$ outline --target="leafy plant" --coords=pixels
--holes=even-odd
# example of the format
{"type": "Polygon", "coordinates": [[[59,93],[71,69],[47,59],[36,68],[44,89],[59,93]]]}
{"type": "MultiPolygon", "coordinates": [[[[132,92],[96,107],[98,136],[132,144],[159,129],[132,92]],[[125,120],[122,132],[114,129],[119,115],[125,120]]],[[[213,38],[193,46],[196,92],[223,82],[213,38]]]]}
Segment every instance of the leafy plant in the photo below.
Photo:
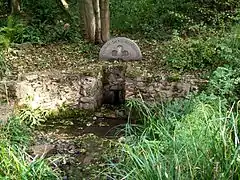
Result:
{"type": "Polygon", "coordinates": [[[217,29],[224,29],[230,25],[235,22],[239,22],[239,10],[240,4],[238,0],[223,0],[219,1],[213,0],[194,0],[190,1],[184,0],[157,0],[142,0],[136,1],[126,0],[124,1],[120,0],[116,0],[111,2],[111,7],[110,5],[111,12],[112,26],[114,30],[120,30],[124,32],[132,32],[137,33],[141,32],[141,34],[151,38],[161,39],[168,34],[172,33],[174,29],[175,29],[181,32],[183,31],[187,34],[191,33],[192,34],[197,33],[195,27],[200,25],[205,26],[211,27],[217,29]]]}
{"type": "Polygon", "coordinates": [[[78,40],[83,37],[80,34],[79,20],[78,13],[79,10],[76,5],[76,2],[69,2],[69,12],[68,12],[58,4],[58,1],[45,0],[41,1],[28,0],[23,2],[23,8],[27,15],[32,17],[28,23],[28,26],[26,26],[23,32],[23,36],[15,41],[22,43],[22,42],[43,43],[48,43],[57,41],[61,40],[68,40],[73,41],[78,40]]]}
{"type": "Polygon", "coordinates": [[[232,103],[237,100],[239,99],[239,94],[240,80],[239,73],[238,69],[235,70],[231,67],[218,67],[213,73],[211,78],[210,79],[209,84],[207,90],[208,93],[211,93],[221,97],[224,98],[228,99],[228,101],[232,103]]]}
{"type": "Polygon", "coordinates": [[[33,127],[40,125],[41,123],[46,121],[47,118],[46,117],[47,112],[42,109],[38,107],[39,108],[32,108],[32,107],[28,105],[26,106],[25,107],[20,109],[19,112],[19,116],[22,122],[23,122],[28,125],[28,126],[33,127]]]}
{"type": "Polygon", "coordinates": [[[9,16],[7,21],[7,25],[3,27],[0,28],[0,45],[4,48],[8,48],[11,42],[15,41],[14,40],[19,38],[20,35],[21,37],[24,27],[23,29],[23,25],[16,20],[13,16],[9,16]]]}

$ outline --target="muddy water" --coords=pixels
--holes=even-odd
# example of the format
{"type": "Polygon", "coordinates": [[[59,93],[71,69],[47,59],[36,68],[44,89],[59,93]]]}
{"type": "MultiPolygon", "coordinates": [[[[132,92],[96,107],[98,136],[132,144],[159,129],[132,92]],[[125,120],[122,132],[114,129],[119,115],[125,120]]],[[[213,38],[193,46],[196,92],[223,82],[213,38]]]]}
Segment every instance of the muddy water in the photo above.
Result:
{"type": "Polygon", "coordinates": [[[66,119],[61,120],[58,122],[50,122],[48,121],[45,125],[44,123],[40,129],[47,132],[50,131],[57,131],[63,133],[69,134],[70,135],[77,136],[91,133],[97,135],[95,136],[104,137],[115,137],[118,133],[118,131],[122,129],[127,122],[125,119],[106,117],[93,117],[93,119],[87,122],[82,122],[81,119],[76,118],[66,119]]]}
{"type": "Polygon", "coordinates": [[[116,148],[117,139],[123,134],[123,130],[127,122],[126,119],[114,117],[102,116],[101,117],[93,115],[86,118],[79,117],[75,118],[65,119],[59,119],[48,121],[44,124],[36,131],[35,136],[35,144],[48,144],[55,145],[55,149],[54,153],[50,155],[50,159],[58,159],[54,161],[55,166],[56,166],[62,170],[61,174],[63,179],[77,180],[82,179],[87,179],[91,180],[100,179],[106,179],[106,175],[103,171],[106,167],[107,163],[111,160],[110,157],[115,154],[116,148]]]}

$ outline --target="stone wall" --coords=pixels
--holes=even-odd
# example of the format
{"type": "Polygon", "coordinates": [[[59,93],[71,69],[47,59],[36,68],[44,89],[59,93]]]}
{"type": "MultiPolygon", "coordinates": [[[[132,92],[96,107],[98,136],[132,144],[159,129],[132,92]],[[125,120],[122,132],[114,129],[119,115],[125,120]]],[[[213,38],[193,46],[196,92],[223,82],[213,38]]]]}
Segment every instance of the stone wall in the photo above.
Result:
{"type": "Polygon", "coordinates": [[[136,78],[126,78],[125,87],[126,92],[125,95],[125,99],[127,100],[133,98],[142,98],[147,101],[163,100],[175,98],[184,97],[188,95],[190,91],[197,91],[198,89],[197,85],[195,84],[198,82],[192,82],[181,80],[180,80],[176,82],[170,82],[166,80],[153,80],[146,78],[142,78],[138,77],[136,78]]]}
{"type": "Polygon", "coordinates": [[[64,104],[73,108],[94,109],[101,105],[102,93],[102,87],[101,80],[97,79],[100,77],[83,77],[76,73],[68,73],[60,72],[54,71],[56,72],[49,72],[31,73],[21,76],[18,81],[16,87],[16,94],[19,104],[27,104],[27,98],[33,107],[39,106],[43,108],[55,108],[64,104]]]}
{"type": "Polygon", "coordinates": [[[19,105],[25,104],[29,104],[33,107],[39,107],[52,109],[64,105],[70,106],[71,108],[90,109],[95,109],[101,106],[103,103],[108,104],[116,104],[121,103],[132,98],[142,98],[147,101],[156,101],[169,99],[187,96],[192,91],[197,91],[199,86],[207,82],[193,77],[182,77],[178,80],[173,82],[165,78],[130,77],[125,74],[126,68],[123,66],[109,66],[104,68],[95,77],[91,76],[86,76],[79,73],[55,71],[29,73],[19,76],[17,81],[0,82],[0,95],[1,99],[6,99],[6,94],[10,98],[17,100],[19,105]]]}
{"type": "Polygon", "coordinates": [[[101,106],[102,102],[103,91],[102,90],[102,82],[100,74],[99,77],[81,77],[80,80],[80,93],[79,104],[79,108],[84,109],[94,109],[101,106]]]}

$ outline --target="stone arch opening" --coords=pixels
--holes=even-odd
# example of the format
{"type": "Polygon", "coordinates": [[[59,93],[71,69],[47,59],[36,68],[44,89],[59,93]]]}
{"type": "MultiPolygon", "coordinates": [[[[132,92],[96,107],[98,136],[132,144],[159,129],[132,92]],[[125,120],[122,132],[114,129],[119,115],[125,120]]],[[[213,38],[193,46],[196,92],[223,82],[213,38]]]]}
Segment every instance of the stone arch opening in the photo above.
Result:
{"type": "Polygon", "coordinates": [[[125,74],[126,68],[123,66],[105,66],[107,67],[103,67],[103,104],[118,105],[123,104],[125,101],[125,74]]]}

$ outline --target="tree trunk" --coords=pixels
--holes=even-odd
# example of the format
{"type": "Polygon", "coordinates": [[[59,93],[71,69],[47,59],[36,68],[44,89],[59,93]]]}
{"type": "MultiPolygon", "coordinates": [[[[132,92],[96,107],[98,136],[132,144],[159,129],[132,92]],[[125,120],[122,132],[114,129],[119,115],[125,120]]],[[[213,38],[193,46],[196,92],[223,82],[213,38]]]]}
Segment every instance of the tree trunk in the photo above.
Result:
{"type": "Polygon", "coordinates": [[[84,28],[87,41],[88,40],[94,43],[101,43],[105,42],[109,39],[110,35],[109,30],[110,25],[109,14],[109,0],[83,0],[82,7],[82,15],[84,23],[84,28]]]}
{"type": "Polygon", "coordinates": [[[62,5],[63,5],[66,10],[69,8],[67,7],[69,7],[67,2],[65,1],[67,0],[60,0],[62,5]]]}
{"type": "Polygon", "coordinates": [[[99,0],[95,0],[95,1],[93,0],[94,9],[95,21],[96,19],[95,24],[96,22],[95,42],[100,43],[102,43],[101,34],[101,25],[100,10],[100,5],[99,0]]]}
{"type": "Polygon", "coordinates": [[[95,42],[95,36],[96,24],[95,17],[94,13],[93,4],[92,0],[85,0],[84,6],[85,22],[86,20],[85,28],[87,36],[87,37],[91,42],[95,42]]]}
{"type": "Polygon", "coordinates": [[[101,12],[101,19],[102,35],[102,41],[105,42],[109,40],[110,36],[110,19],[109,4],[109,0],[100,0],[101,2],[100,6],[101,12]]]}
{"type": "Polygon", "coordinates": [[[11,14],[16,15],[14,14],[19,14],[20,12],[20,8],[21,0],[11,0],[11,14]]]}

